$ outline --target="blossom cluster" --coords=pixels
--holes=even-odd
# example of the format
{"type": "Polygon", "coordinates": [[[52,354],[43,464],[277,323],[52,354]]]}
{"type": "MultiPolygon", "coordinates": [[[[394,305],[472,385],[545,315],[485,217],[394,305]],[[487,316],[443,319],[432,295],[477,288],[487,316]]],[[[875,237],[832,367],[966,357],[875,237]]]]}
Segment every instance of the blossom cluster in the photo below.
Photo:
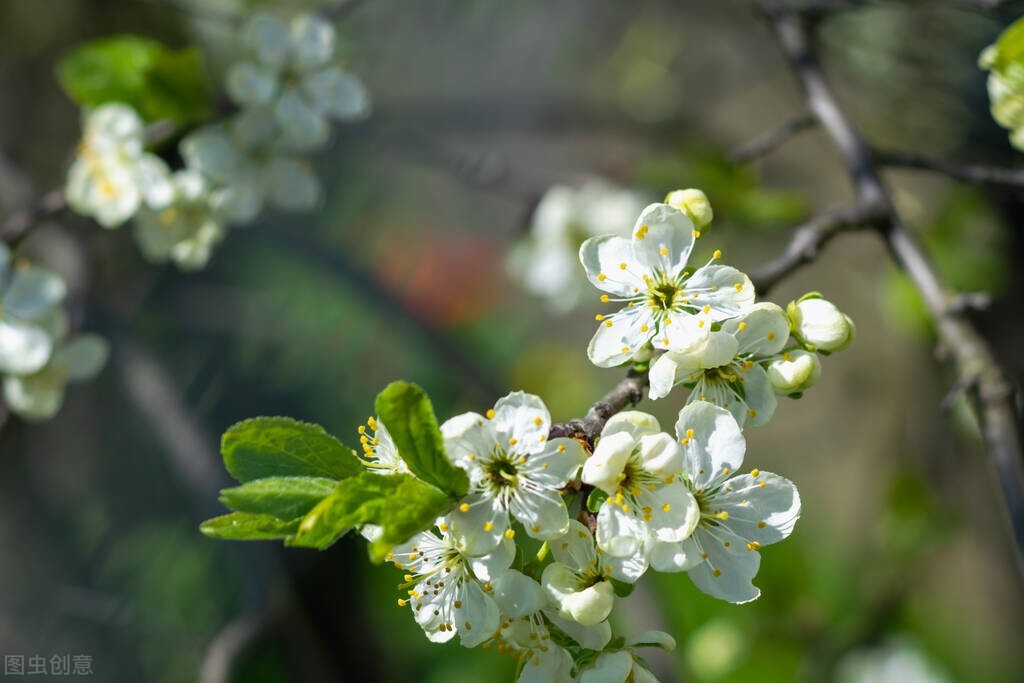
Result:
{"type": "Polygon", "coordinates": [[[320,199],[322,187],[305,155],[326,146],[330,133],[329,119],[347,121],[363,118],[369,111],[369,97],[360,80],[336,64],[334,27],[314,14],[301,14],[286,20],[266,11],[252,15],[241,30],[242,58],[226,71],[226,92],[237,112],[217,122],[204,125],[182,137],[178,151],[185,166],[174,171],[156,154],[146,151],[146,125],[138,113],[125,103],[106,103],[84,113],[83,137],[67,178],[66,193],[69,205],[80,214],[90,216],[106,228],[115,228],[133,219],[135,238],[145,258],[154,263],[172,262],[184,270],[200,269],[208,263],[213,249],[223,239],[229,226],[253,222],[266,205],[285,211],[304,211],[313,208],[320,199]]]}
{"type": "Polygon", "coordinates": [[[6,245],[0,242],[0,369],[4,402],[9,410],[27,420],[44,420],[53,417],[60,408],[67,383],[89,380],[102,369],[108,354],[107,342],[95,334],[70,334],[66,312],[62,308],[67,286],[58,275],[44,268],[14,259],[6,245]]]}

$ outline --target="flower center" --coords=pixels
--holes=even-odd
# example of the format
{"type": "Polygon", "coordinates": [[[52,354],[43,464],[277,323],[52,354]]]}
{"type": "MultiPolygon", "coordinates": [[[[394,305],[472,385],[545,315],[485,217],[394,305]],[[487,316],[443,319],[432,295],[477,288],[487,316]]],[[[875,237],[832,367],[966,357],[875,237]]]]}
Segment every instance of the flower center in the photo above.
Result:
{"type": "Polygon", "coordinates": [[[495,456],[487,465],[486,470],[487,480],[493,489],[500,490],[518,486],[518,465],[512,461],[509,455],[503,452],[498,452],[495,456]]]}
{"type": "Polygon", "coordinates": [[[648,279],[648,288],[646,298],[647,306],[662,312],[677,310],[675,306],[677,299],[682,299],[683,293],[680,281],[666,277],[663,273],[659,273],[654,279],[648,279]]]}

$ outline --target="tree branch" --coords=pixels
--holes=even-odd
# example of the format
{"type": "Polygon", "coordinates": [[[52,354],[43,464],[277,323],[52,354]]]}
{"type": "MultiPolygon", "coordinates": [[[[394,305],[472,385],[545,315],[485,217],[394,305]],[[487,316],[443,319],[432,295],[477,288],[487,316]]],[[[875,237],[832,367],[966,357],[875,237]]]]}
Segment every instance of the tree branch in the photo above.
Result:
{"type": "Polygon", "coordinates": [[[585,438],[592,446],[609,418],[628,407],[637,403],[643,398],[643,392],[649,383],[647,371],[640,372],[631,369],[626,376],[602,398],[592,405],[584,418],[552,425],[548,438],[566,437],[585,438]]]}
{"type": "Polygon", "coordinates": [[[956,179],[972,183],[985,184],[1003,188],[1024,189],[1024,169],[1016,169],[974,164],[960,164],[927,157],[911,153],[879,151],[875,153],[875,159],[879,166],[925,170],[943,174],[956,179]]]}
{"type": "Polygon", "coordinates": [[[813,218],[795,229],[788,245],[780,255],[751,273],[750,277],[758,293],[763,296],[783,279],[802,266],[815,260],[824,246],[840,233],[871,226],[885,217],[874,204],[856,203],[854,205],[830,211],[813,218]]]}
{"type": "Polygon", "coordinates": [[[730,156],[731,161],[736,164],[742,164],[750,162],[769,154],[800,133],[815,125],[817,121],[811,114],[806,113],[799,116],[792,118],[770,131],[757,137],[736,149],[730,156]]]}
{"type": "Polygon", "coordinates": [[[892,202],[888,189],[881,181],[872,152],[847,118],[825,79],[822,67],[811,50],[806,27],[799,13],[790,8],[784,0],[759,0],[760,6],[776,34],[781,47],[804,91],[809,108],[824,128],[841,154],[859,200],[864,205],[876,207],[885,217],[874,225],[897,265],[906,273],[921,295],[934,321],[941,349],[953,362],[958,378],[972,388],[968,395],[981,427],[990,464],[998,480],[1015,541],[1019,571],[1024,575],[1024,474],[1019,419],[1014,406],[1012,388],[988,344],[959,307],[950,304],[958,297],[945,282],[919,242],[902,221],[892,202]]]}
{"type": "Polygon", "coordinates": [[[67,206],[64,195],[63,188],[56,188],[44,194],[33,204],[10,215],[0,227],[0,240],[8,244],[16,244],[37,224],[62,212],[67,206]]]}

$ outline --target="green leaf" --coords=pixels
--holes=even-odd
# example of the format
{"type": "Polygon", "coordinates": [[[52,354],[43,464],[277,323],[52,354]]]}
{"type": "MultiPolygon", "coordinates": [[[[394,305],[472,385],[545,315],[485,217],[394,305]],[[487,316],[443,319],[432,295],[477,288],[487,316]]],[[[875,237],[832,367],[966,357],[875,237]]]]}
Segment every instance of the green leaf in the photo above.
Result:
{"type": "Polygon", "coordinates": [[[338,482],[333,479],[317,477],[292,476],[290,477],[272,477],[249,481],[241,486],[222,490],[220,500],[223,504],[239,512],[271,515],[282,520],[291,520],[304,516],[319,502],[334,491],[338,482]]]}
{"type": "Polygon", "coordinates": [[[241,422],[233,426],[223,435],[221,448],[227,470],[238,481],[245,482],[272,477],[321,477],[340,480],[359,474],[364,468],[353,452],[319,426],[281,417],[260,417],[241,422]]]}
{"type": "Polygon", "coordinates": [[[333,493],[325,498],[305,516],[294,537],[287,541],[287,545],[325,549],[354,527],[366,524],[381,526],[381,536],[370,544],[371,559],[380,562],[390,548],[409,539],[416,533],[430,527],[438,516],[443,515],[451,509],[453,502],[438,490],[408,475],[380,475],[369,472],[364,473],[341,482],[333,493]]]}
{"type": "Polygon", "coordinates": [[[207,536],[214,538],[226,540],[264,540],[286,538],[292,535],[298,530],[300,519],[294,519],[290,521],[282,521],[270,515],[237,512],[207,520],[200,525],[200,531],[207,536]]]}
{"type": "Polygon", "coordinates": [[[445,453],[443,441],[431,403],[423,390],[414,384],[403,382],[393,382],[378,395],[375,404],[378,419],[382,421],[394,440],[400,456],[417,477],[445,492],[452,498],[460,498],[467,493],[469,485],[468,478],[465,472],[451,463],[445,453]]]}
{"type": "Polygon", "coordinates": [[[148,121],[167,119],[184,122],[196,120],[208,113],[210,93],[198,51],[194,48],[174,52],[159,42],[140,36],[122,35],[95,40],[77,47],[57,64],[57,78],[69,97],[81,106],[95,106],[110,102],[122,102],[133,107],[148,121]]]}

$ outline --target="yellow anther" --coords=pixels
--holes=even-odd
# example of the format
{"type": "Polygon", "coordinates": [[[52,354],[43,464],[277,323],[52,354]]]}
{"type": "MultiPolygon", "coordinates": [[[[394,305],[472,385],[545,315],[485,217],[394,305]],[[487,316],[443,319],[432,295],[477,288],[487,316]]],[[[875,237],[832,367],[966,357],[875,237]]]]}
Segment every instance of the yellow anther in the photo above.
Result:
{"type": "Polygon", "coordinates": [[[609,296],[606,294],[602,295],[601,295],[600,299],[602,303],[608,303],[609,301],[609,296]]]}
{"type": "Polygon", "coordinates": [[[518,442],[518,440],[514,437],[513,437],[509,439],[509,445],[513,446],[517,444],[518,442]]]}
{"type": "Polygon", "coordinates": [[[494,409],[488,409],[486,412],[486,416],[489,420],[494,418],[496,414],[494,409]]]}
{"type": "Polygon", "coordinates": [[[667,346],[671,343],[670,342],[669,338],[665,337],[663,337],[662,342],[662,343],[667,346]]]}
{"type": "Polygon", "coordinates": [[[361,425],[360,425],[357,430],[358,434],[362,435],[365,434],[366,428],[365,426],[361,425]]]}
{"type": "Polygon", "coordinates": [[[727,475],[730,474],[730,469],[728,468],[723,468],[722,473],[723,475],[727,475]]]}
{"type": "Polygon", "coordinates": [[[536,426],[541,426],[543,422],[542,418],[538,416],[539,417],[535,417],[533,421],[536,426]]]}
{"type": "Polygon", "coordinates": [[[743,284],[741,283],[736,283],[734,286],[735,290],[738,292],[742,290],[743,288],[743,284]]]}
{"type": "Polygon", "coordinates": [[[456,600],[453,604],[456,609],[458,609],[462,607],[462,601],[460,600],[456,600]]]}
{"type": "Polygon", "coordinates": [[[566,452],[567,448],[563,445],[559,445],[557,448],[558,452],[562,453],[566,452]]]}
{"type": "Polygon", "coordinates": [[[765,338],[770,341],[775,339],[775,334],[772,332],[768,332],[770,333],[767,333],[765,338]]]}
{"type": "Polygon", "coordinates": [[[723,543],[723,547],[727,548],[731,546],[731,542],[729,541],[724,541],[723,543]]]}
{"type": "Polygon", "coordinates": [[[695,431],[691,428],[686,430],[686,436],[689,438],[694,438],[695,436],[695,431]]]}
{"type": "Polygon", "coordinates": [[[621,350],[622,353],[628,353],[630,350],[631,349],[627,346],[623,346],[621,350]]]}
{"type": "Polygon", "coordinates": [[[789,361],[791,360],[791,356],[789,352],[784,352],[783,354],[783,358],[785,361],[789,361]]]}
{"type": "Polygon", "coordinates": [[[622,270],[626,270],[627,268],[627,263],[624,262],[619,264],[619,268],[622,270]]]}
{"type": "Polygon", "coordinates": [[[372,416],[368,418],[367,422],[371,429],[375,430],[375,432],[378,428],[378,425],[376,419],[372,416]]]}
{"type": "Polygon", "coordinates": [[[665,503],[662,507],[662,511],[666,513],[670,511],[671,507],[670,503],[665,503]]]}
{"type": "Polygon", "coordinates": [[[535,524],[531,528],[531,530],[535,533],[539,533],[541,529],[541,527],[540,526],[535,524]]]}
{"type": "Polygon", "coordinates": [[[760,528],[765,528],[766,526],[766,522],[762,521],[758,523],[757,527],[760,528]]]}
{"type": "Polygon", "coordinates": [[[765,487],[766,483],[765,481],[761,481],[760,483],[759,481],[759,487],[765,487]]]}
{"type": "Polygon", "coordinates": [[[630,511],[630,507],[628,504],[624,504],[620,507],[624,513],[628,513],[630,511]]]}
{"type": "Polygon", "coordinates": [[[755,468],[750,472],[750,476],[754,478],[758,477],[760,473],[759,469],[755,468]]]}
{"type": "Polygon", "coordinates": [[[688,445],[690,439],[685,437],[682,439],[681,440],[681,444],[684,445],[688,445]]]}
{"type": "Polygon", "coordinates": [[[515,531],[512,529],[507,529],[504,534],[506,538],[511,539],[515,538],[515,531]]]}
{"type": "Polygon", "coordinates": [[[696,239],[700,237],[701,235],[700,231],[694,230],[692,233],[693,238],[696,239]]]}
{"type": "Polygon", "coordinates": [[[728,512],[723,510],[716,515],[717,518],[723,520],[728,520],[729,516],[728,512]]]}
{"type": "Polygon", "coordinates": [[[721,570],[716,568],[716,569],[713,570],[713,574],[715,577],[719,577],[721,574],[721,570]]]}
{"type": "Polygon", "coordinates": [[[604,323],[605,326],[609,328],[610,328],[614,325],[613,324],[611,320],[605,320],[604,323]]]}
{"type": "Polygon", "coordinates": [[[459,506],[459,510],[464,513],[470,512],[469,511],[471,506],[467,503],[463,503],[459,506]]]}
{"type": "Polygon", "coordinates": [[[602,273],[597,274],[597,279],[602,282],[606,280],[607,276],[602,273]]]}
{"type": "Polygon", "coordinates": [[[719,259],[723,256],[721,250],[715,250],[713,253],[712,258],[715,259],[719,259]]]}
{"type": "Polygon", "coordinates": [[[595,320],[600,321],[606,320],[605,319],[606,316],[605,316],[601,314],[596,314],[595,316],[595,320]]]}
{"type": "Polygon", "coordinates": [[[645,325],[642,325],[640,329],[641,332],[646,332],[649,330],[649,326],[645,325]]]}
{"type": "Polygon", "coordinates": [[[708,314],[710,311],[710,305],[705,305],[702,310],[702,311],[704,314],[708,314]]]}
{"type": "Polygon", "coordinates": [[[439,526],[440,531],[443,533],[448,531],[448,526],[446,523],[442,522],[439,526]]]}
{"type": "Polygon", "coordinates": [[[752,541],[747,543],[747,549],[753,551],[761,549],[761,544],[757,541],[752,541]]]}
{"type": "Polygon", "coordinates": [[[751,409],[747,411],[750,418],[756,417],[757,413],[758,412],[754,409],[751,409]]]}
{"type": "Polygon", "coordinates": [[[408,605],[408,601],[404,599],[399,598],[397,601],[397,605],[405,607],[404,606],[408,605]]]}
{"type": "Polygon", "coordinates": [[[484,523],[483,528],[485,532],[490,532],[493,528],[494,524],[490,521],[488,521],[484,523]]]}
{"type": "Polygon", "coordinates": [[[659,251],[660,255],[664,256],[668,256],[669,250],[665,246],[661,247],[659,251]]]}
{"type": "Polygon", "coordinates": [[[708,557],[708,553],[704,552],[702,552],[701,555],[702,559],[707,559],[708,557]]]}
{"type": "Polygon", "coordinates": [[[698,326],[699,328],[703,328],[705,326],[705,322],[703,319],[698,321],[698,326]]]}
{"type": "Polygon", "coordinates": [[[747,326],[747,322],[740,322],[736,328],[740,331],[745,330],[747,326]]]}

